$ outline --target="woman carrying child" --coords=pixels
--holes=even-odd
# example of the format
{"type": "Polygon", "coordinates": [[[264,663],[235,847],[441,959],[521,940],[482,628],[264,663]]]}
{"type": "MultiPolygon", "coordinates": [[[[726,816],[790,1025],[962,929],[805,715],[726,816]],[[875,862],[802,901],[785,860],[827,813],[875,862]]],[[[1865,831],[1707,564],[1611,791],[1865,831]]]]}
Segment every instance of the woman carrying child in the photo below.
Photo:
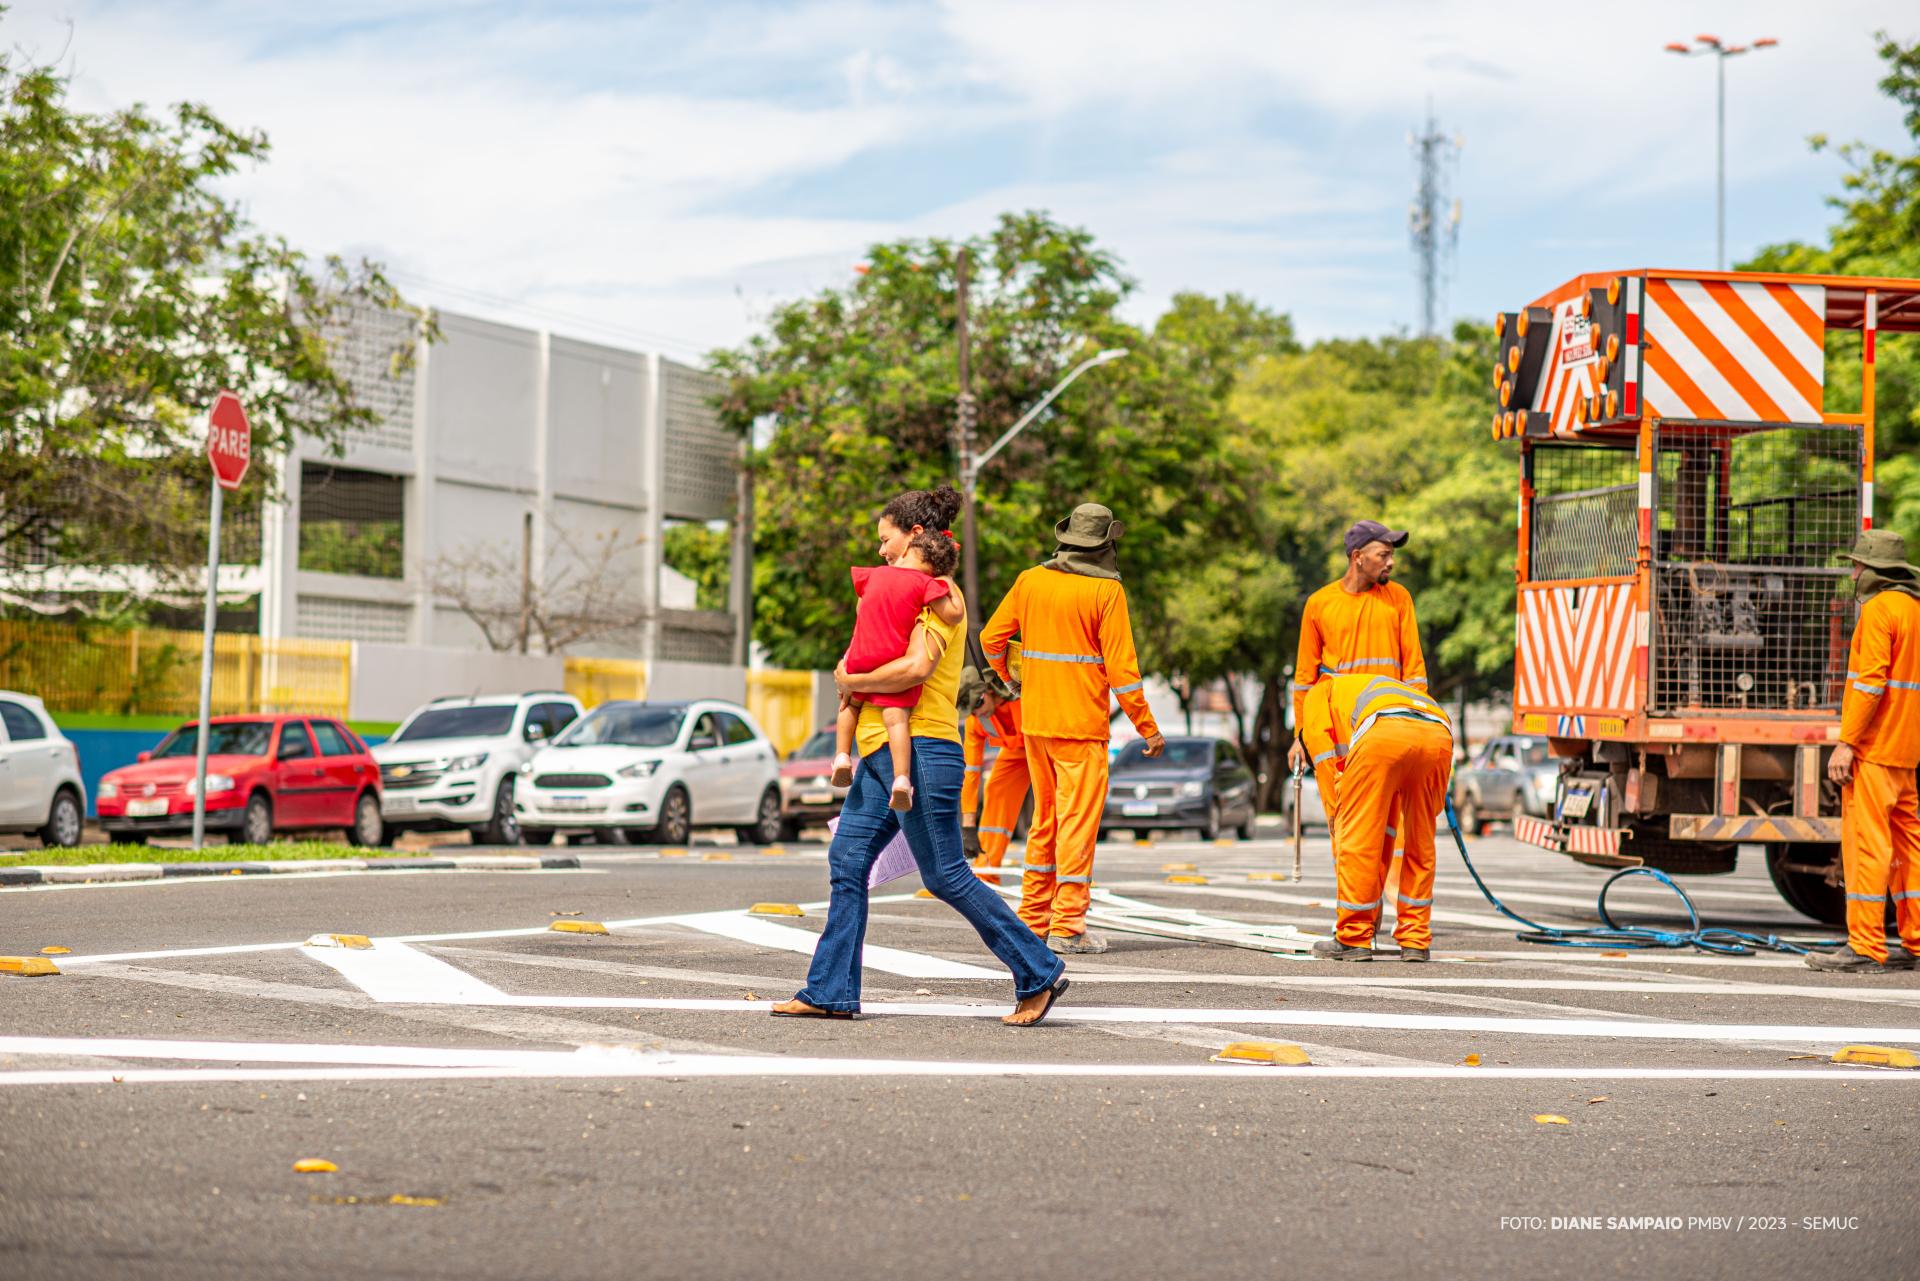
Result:
{"type": "MultiPolygon", "coordinates": [[[[896,832],[904,829],[925,887],[960,912],[1013,975],[1017,1005],[1002,1021],[1010,1026],[1038,1025],[1067,988],[1063,966],[999,895],[975,877],[962,852],[959,805],[964,769],[956,697],[965,655],[966,602],[949,578],[944,592],[921,606],[903,655],[858,675],[844,663],[834,675],[844,697],[895,694],[922,687],[906,721],[911,743],[907,769],[913,797],[911,810],[891,809],[893,761],[881,708],[868,702],[860,708],[854,734],[860,757],[829,852],[830,902],[828,919],[812,958],[806,986],[791,1000],[773,1006],[772,1014],[793,1017],[850,1018],[860,1010],[861,952],[867,919],[869,869],[896,832]]],[[[959,495],[950,487],[900,494],[887,504],[877,524],[881,559],[899,566],[917,537],[942,538],[959,510],[959,495]]]]}

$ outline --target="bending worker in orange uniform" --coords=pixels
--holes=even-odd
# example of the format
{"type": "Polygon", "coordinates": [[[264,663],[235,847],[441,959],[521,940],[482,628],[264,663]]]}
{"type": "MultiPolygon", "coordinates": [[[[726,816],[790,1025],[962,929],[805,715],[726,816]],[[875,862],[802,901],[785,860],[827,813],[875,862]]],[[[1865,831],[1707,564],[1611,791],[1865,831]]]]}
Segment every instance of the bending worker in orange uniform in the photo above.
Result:
{"type": "Polygon", "coordinates": [[[1022,730],[1021,702],[1007,683],[991,672],[978,679],[978,692],[967,715],[964,744],[965,775],[961,800],[962,845],[973,855],[975,868],[1000,868],[1029,791],[1030,779],[1022,730]],[[988,773],[985,754],[990,746],[998,751],[988,773]]]}
{"type": "Polygon", "coordinates": [[[1021,574],[980,635],[986,659],[1003,680],[1010,679],[1008,645],[1016,633],[1022,639],[1023,732],[1036,801],[1023,870],[1021,919],[1057,953],[1099,953],[1107,944],[1086,931],[1095,845],[1108,791],[1109,695],[1115,697],[1145,742],[1145,755],[1159,756],[1165,743],[1144,697],[1126,596],[1118,571],[1116,542],[1125,528],[1104,505],[1082,504],[1056,525],[1057,551],[1053,558],[1021,574]]]}
{"type": "MultiPolygon", "coordinates": [[[[1289,752],[1289,769],[1298,773],[1308,760],[1299,740],[1303,706],[1308,694],[1318,683],[1338,674],[1385,675],[1425,692],[1427,677],[1411,594],[1391,579],[1396,550],[1407,542],[1408,532],[1391,530],[1377,521],[1361,520],[1345,533],[1344,544],[1349,564],[1343,577],[1310,595],[1303,611],[1293,685],[1295,740],[1289,752]]],[[[1396,853],[1404,849],[1403,825],[1397,814],[1388,820],[1386,838],[1396,853]]]]}
{"type": "Polygon", "coordinates": [[[1317,683],[1304,701],[1300,738],[1310,756],[1333,833],[1337,883],[1336,937],[1314,943],[1315,955],[1346,961],[1369,961],[1393,862],[1389,823],[1400,815],[1406,841],[1398,881],[1394,934],[1403,961],[1426,962],[1430,956],[1436,819],[1444,803],[1453,762],[1452,726],[1440,704],[1408,683],[1383,676],[1336,674],[1317,683]]]}
{"type": "Polygon", "coordinates": [[[1850,553],[1861,611],[1851,640],[1839,744],[1829,760],[1829,777],[1842,785],[1842,850],[1849,943],[1835,953],[1808,953],[1806,963],[1812,968],[1834,972],[1876,973],[1913,968],[1920,945],[1920,801],[1916,795],[1916,765],[1920,765],[1920,569],[1906,562],[1905,540],[1890,530],[1865,531],[1850,553]],[[1891,891],[1903,952],[1890,955],[1885,935],[1886,902],[1891,891]]]}

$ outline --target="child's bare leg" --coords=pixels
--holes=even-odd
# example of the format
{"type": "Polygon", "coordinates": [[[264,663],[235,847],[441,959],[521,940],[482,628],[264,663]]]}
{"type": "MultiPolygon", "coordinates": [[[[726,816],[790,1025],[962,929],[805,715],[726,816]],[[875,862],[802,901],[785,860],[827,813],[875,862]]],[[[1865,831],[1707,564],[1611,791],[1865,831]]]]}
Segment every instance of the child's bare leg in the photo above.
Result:
{"type": "Polygon", "coordinates": [[[858,702],[850,697],[843,696],[836,716],[835,729],[835,755],[829,780],[831,785],[837,787],[849,787],[853,778],[854,763],[851,755],[860,709],[858,702]]]}
{"type": "Polygon", "coordinates": [[[912,807],[913,789],[911,781],[911,769],[912,753],[909,726],[912,709],[901,707],[882,707],[882,718],[887,732],[894,775],[889,804],[896,811],[909,811],[912,807]]]}

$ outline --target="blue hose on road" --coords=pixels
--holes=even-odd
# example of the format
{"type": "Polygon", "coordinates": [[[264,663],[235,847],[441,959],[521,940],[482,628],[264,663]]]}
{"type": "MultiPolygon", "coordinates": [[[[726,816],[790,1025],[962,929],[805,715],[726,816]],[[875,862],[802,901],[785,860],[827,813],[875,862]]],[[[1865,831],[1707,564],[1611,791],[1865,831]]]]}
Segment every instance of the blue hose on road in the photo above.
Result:
{"type": "Polygon", "coordinates": [[[1760,935],[1728,929],[1703,928],[1695,905],[1685,891],[1664,872],[1646,867],[1627,868],[1610,877],[1600,888],[1597,907],[1603,926],[1578,929],[1560,929],[1541,925],[1509,909],[1490,890],[1471,861],[1450,795],[1444,809],[1455,843],[1471,877],[1489,904],[1498,912],[1526,928],[1515,936],[1523,942],[1562,947],[1623,949],[1678,949],[1690,947],[1711,954],[1735,956],[1767,951],[1805,955],[1810,949],[1773,935],[1760,935]],[[1685,907],[1691,927],[1685,930],[1661,930],[1648,927],[1619,925],[1608,911],[1607,894],[1614,885],[1635,875],[1649,877],[1671,889],[1685,907]]]}

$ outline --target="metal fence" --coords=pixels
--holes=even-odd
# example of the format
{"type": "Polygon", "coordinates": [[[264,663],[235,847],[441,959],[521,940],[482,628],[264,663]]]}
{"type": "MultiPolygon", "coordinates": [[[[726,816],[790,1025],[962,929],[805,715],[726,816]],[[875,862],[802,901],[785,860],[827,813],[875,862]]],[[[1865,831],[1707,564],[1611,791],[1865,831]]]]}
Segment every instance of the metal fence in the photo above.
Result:
{"type": "Polygon", "coordinates": [[[1637,462],[1633,450],[1585,446],[1537,446],[1532,453],[1532,483],[1535,496],[1531,512],[1528,575],[1530,582],[1563,581],[1633,575],[1637,550],[1637,462]]]}
{"type": "MultiPolygon", "coordinates": [[[[51,711],[191,717],[197,713],[202,636],[199,632],[150,629],[119,630],[87,629],[64,623],[0,620],[0,686],[41,697],[51,711]]],[[[351,685],[351,642],[301,639],[266,640],[251,634],[222,633],[215,636],[211,706],[215,715],[261,712],[296,712],[346,717],[351,685]]]]}

